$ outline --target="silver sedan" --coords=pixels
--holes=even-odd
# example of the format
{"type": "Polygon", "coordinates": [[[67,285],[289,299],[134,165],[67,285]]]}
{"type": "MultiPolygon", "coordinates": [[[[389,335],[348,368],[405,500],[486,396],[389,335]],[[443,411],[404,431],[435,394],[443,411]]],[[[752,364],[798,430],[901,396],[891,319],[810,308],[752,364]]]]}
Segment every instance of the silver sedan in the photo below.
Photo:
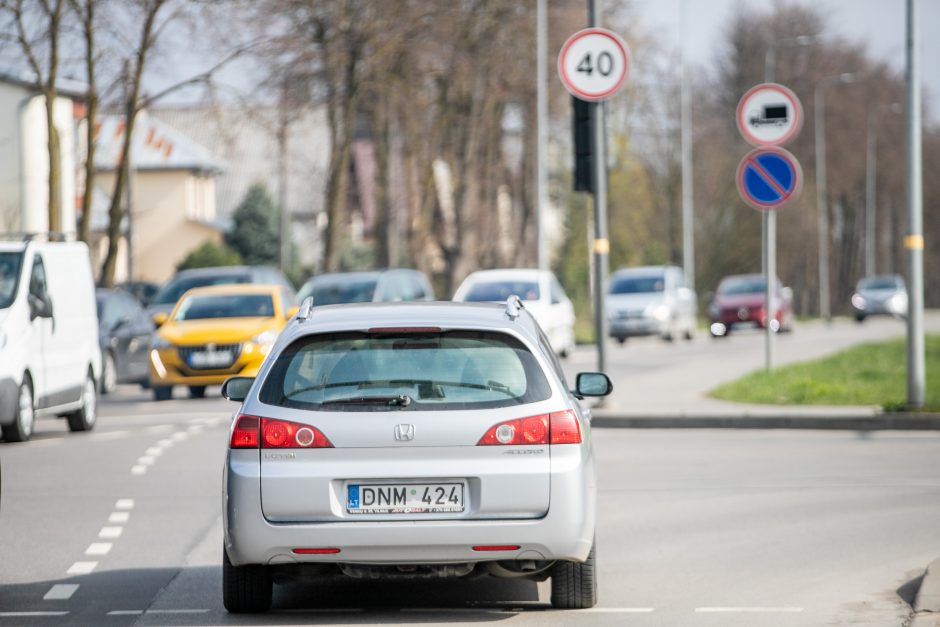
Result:
{"type": "Polygon", "coordinates": [[[603,373],[582,373],[571,391],[547,339],[517,297],[501,304],[417,303],[313,307],[309,300],[282,333],[256,379],[232,378],[222,388],[226,398],[242,402],[233,421],[225,470],[223,600],[229,612],[260,612],[270,608],[273,583],[320,575],[407,578],[490,576],[552,580],[552,606],[584,609],[597,603],[594,538],[596,486],[589,416],[579,399],[609,394],[612,383],[603,373]]]}

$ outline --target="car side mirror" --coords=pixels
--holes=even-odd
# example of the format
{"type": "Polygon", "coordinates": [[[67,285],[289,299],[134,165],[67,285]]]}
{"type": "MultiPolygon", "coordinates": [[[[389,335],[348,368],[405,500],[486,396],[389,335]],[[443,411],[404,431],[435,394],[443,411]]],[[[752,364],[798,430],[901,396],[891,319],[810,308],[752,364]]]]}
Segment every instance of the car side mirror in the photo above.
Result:
{"type": "Polygon", "coordinates": [[[583,373],[579,373],[576,378],[576,393],[582,397],[601,397],[609,395],[613,389],[613,385],[609,378],[606,374],[598,372],[587,372],[583,373]]]}
{"type": "Polygon", "coordinates": [[[169,317],[167,313],[163,312],[160,312],[153,314],[151,319],[154,324],[157,328],[161,327],[162,325],[166,323],[169,317]]]}
{"type": "Polygon", "coordinates": [[[222,386],[221,390],[222,396],[228,400],[240,402],[245,400],[251,387],[255,381],[255,377],[243,377],[237,376],[226,379],[222,386]]]}

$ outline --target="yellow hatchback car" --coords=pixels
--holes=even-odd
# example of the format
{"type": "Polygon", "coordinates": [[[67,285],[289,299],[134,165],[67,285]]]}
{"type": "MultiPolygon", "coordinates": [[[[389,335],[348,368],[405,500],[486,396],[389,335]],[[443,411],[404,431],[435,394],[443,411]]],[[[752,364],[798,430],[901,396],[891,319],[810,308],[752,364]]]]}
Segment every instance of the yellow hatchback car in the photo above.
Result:
{"type": "Polygon", "coordinates": [[[150,346],[150,383],[155,401],[170,400],[174,384],[188,386],[191,398],[203,398],[208,385],[221,385],[228,377],[236,375],[252,377],[256,375],[281,330],[297,310],[293,294],[282,286],[246,284],[217,286],[190,289],[181,297],[170,314],[156,314],[153,319],[158,328],[150,346]]]}

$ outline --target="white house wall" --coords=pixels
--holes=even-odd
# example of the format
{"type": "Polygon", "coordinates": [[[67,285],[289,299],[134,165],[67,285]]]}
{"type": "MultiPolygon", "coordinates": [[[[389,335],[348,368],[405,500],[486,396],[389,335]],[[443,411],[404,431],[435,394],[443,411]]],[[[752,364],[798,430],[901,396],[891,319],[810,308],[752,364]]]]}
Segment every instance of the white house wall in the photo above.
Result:
{"type": "Polygon", "coordinates": [[[21,129],[18,121],[20,117],[20,107],[27,95],[24,89],[5,83],[0,83],[0,232],[22,231],[22,221],[20,191],[21,166],[19,145],[21,129]]]}

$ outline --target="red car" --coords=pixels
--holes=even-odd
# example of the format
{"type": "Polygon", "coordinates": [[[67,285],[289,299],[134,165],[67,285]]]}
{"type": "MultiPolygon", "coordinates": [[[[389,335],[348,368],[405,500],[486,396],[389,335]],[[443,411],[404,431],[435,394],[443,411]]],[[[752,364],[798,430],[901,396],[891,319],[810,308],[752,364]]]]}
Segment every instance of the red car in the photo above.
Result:
{"type": "MultiPolygon", "coordinates": [[[[734,327],[749,326],[765,328],[767,324],[765,290],[766,282],[762,274],[728,275],[720,283],[708,306],[710,322],[710,331],[713,338],[728,335],[734,327]]],[[[774,330],[788,331],[793,329],[792,289],[783,286],[778,278],[776,282],[776,315],[771,325],[774,330]]]]}

